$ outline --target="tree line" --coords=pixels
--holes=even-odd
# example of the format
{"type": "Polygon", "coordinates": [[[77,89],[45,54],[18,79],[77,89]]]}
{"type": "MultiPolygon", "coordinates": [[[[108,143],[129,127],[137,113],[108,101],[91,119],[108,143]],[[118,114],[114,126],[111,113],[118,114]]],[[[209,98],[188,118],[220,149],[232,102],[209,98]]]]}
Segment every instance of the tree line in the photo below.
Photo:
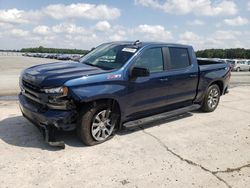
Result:
{"type": "Polygon", "coordinates": [[[21,52],[28,53],[48,53],[65,54],[82,54],[84,55],[88,53],[89,52],[88,50],[74,49],[68,49],[52,48],[47,48],[40,46],[41,47],[33,48],[23,48],[19,51],[21,52]]]}
{"type": "Polygon", "coordinates": [[[239,48],[235,48],[233,49],[212,49],[200,50],[196,52],[197,57],[208,58],[214,58],[231,59],[250,59],[250,49],[239,48]]]}
{"type": "MultiPolygon", "coordinates": [[[[200,50],[196,52],[196,56],[198,57],[207,58],[215,58],[234,59],[250,59],[250,49],[239,48],[236,48],[232,49],[210,49],[200,50]]],[[[89,51],[90,50],[73,49],[69,49],[51,48],[47,48],[40,46],[41,47],[31,48],[23,48],[20,50],[7,50],[10,51],[15,52],[34,53],[50,53],[69,54],[82,54],[84,55],[88,53],[89,51]]],[[[1,51],[6,51],[4,50],[0,50],[1,51]]]]}

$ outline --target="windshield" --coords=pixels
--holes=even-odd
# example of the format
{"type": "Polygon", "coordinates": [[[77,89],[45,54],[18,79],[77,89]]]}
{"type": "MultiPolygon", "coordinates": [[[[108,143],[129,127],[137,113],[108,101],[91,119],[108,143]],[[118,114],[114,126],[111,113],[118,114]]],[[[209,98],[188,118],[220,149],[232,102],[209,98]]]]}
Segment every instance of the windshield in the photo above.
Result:
{"type": "Polygon", "coordinates": [[[98,67],[106,70],[117,69],[123,66],[133,55],[138,49],[133,46],[126,44],[120,45],[122,44],[102,44],[82,58],[80,61],[81,63],[85,63],[85,64],[98,67]]]}

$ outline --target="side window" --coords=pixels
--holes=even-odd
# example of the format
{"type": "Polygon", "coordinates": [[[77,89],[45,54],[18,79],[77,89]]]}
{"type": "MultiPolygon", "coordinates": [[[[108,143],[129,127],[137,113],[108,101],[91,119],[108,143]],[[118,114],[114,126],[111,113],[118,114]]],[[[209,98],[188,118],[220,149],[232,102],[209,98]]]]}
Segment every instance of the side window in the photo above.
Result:
{"type": "Polygon", "coordinates": [[[171,61],[169,65],[169,69],[176,69],[185,68],[189,66],[190,64],[189,56],[188,54],[188,50],[184,48],[176,48],[170,47],[169,49],[170,57],[171,61]]]}
{"type": "Polygon", "coordinates": [[[149,69],[150,73],[160,72],[164,70],[163,65],[163,59],[162,52],[161,48],[151,48],[153,49],[149,49],[143,52],[143,54],[138,57],[135,61],[134,66],[136,67],[140,67],[149,69]]]}

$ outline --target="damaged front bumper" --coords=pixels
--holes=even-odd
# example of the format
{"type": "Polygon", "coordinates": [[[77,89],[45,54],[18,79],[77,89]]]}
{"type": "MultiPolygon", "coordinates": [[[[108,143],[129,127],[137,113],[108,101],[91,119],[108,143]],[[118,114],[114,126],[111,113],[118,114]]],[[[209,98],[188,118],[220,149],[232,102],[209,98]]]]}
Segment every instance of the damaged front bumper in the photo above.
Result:
{"type": "Polygon", "coordinates": [[[45,109],[32,101],[28,98],[22,94],[19,94],[19,100],[20,108],[22,112],[24,117],[25,117],[31,122],[38,127],[40,131],[42,131],[45,140],[49,145],[64,148],[65,146],[64,142],[62,141],[55,141],[55,131],[58,130],[63,130],[65,131],[74,130],[76,125],[75,126],[76,117],[77,119],[77,114],[75,110],[59,110],[45,109]]]}

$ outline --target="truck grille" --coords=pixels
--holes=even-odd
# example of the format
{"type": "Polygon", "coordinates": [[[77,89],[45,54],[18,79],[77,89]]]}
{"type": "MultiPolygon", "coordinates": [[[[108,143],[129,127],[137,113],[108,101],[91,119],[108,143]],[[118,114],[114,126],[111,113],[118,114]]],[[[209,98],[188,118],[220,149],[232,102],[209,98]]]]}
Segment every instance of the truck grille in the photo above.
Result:
{"type": "Polygon", "coordinates": [[[31,90],[36,92],[40,92],[40,88],[23,80],[22,81],[23,86],[31,90]]]}
{"type": "Polygon", "coordinates": [[[48,109],[47,108],[46,106],[35,101],[27,97],[26,98],[26,99],[29,103],[30,104],[36,108],[39,112],[44,112],[48,109]]]}

